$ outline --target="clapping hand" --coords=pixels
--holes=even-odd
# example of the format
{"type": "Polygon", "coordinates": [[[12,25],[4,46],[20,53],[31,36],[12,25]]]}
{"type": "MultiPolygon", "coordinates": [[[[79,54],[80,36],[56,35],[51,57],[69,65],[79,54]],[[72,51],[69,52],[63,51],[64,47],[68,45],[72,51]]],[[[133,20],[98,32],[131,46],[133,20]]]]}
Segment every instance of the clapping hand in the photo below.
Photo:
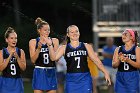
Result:
{"type": "Polygon", "coordinates": [[[42,39],[43,39],[44,42],[48,45],[52,45],[52,41],[50,37],[45,37],[45,34],[42,39]]]}
{"type": "Polygon", "coordinates": [[[122,62],[127,62],[128,58],[129,60],[128,56],[125,56],[121,51],[119,54],[119,60],[122,62]]]}
{"type": "Polygon", "coordinates": [[[13,55],[17,60],[19,58],[18,53],[17,55],[16,49],[13,49],[10,51],[9,52],[12,58],[13,55]]]}
{"type": "Polygon", "coordinates": [[[12,57],[16,51],[15,49],[13,49],[10,51],[9,52],[12,57]]]}
{"type": "Polygon", "coordinates": [[[15,51],[13,55],[17,60],[19,57],[16,51],[15,51]]]}

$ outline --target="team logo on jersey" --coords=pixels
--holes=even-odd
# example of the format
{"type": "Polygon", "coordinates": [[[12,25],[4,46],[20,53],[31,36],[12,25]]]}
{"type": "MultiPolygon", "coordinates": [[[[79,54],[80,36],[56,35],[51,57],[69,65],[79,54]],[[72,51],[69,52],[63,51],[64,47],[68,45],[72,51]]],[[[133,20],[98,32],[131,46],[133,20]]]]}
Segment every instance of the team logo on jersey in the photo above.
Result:
{"type": "Polygon", "coordinates": [[[75,56],[80,55],[87,55],[87,51],[82,50],[78,50],[78,51],[69,52],[67,53],[67,57],[75,56]]]}
{"type": "Polygon", "coordinates": [[[13,56],[10,60],[10,63],[12,63],[16,62],[16,58],[14,57],[13,56]]]}
{"type": "Polygon", "coordinates": [[[136,55],[128,54],[124,54],[124,56],[129,58],[130,59],[136,59],[136,55]]]}
{"type": "Polygon", "coordinates": [[[41,48],[40,52],[45,52],[49,51],[48,48],[41,48]]]}

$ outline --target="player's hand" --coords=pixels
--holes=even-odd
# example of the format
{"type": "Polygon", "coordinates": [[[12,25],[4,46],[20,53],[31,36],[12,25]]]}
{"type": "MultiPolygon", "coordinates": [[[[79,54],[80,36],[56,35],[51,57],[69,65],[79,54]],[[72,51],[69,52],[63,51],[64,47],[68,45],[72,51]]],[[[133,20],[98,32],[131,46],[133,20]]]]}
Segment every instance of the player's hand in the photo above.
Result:
{"type": "Polygon", "coordinates": [[[52,41],[51,38],[46,36],[47,35],[42,35],[42,37],[40,41],[47,44],[48,45],[52,45],[52,41]]]}
{"type": "Polygon", "coordinates": [[[125,62],[125,58],[123,53],[121,51],[118,56],[119,56],[119,60],[122,62],[125,62]]]}
{"type": "Polygon", "coordinates": [[[10,51],[9,52],[12,57],[16,51],[15,49],[13,49],[10,51]]]}
{"type": "Polygon", "coordinates": [[[50,37],[46,37],[44,34],[43,38],[44,42],[48,45],[52,45],[52,41],[50,37]]]}
{"type": "Polygon", "coordinates": [[[46,38],[46,44],[50,46],[51,44],[52,46],[52,41],[50,37],[46,38]]]}
{"type": "Polygon", "coordinates": [[[110,84],[111,86],[111,80],[108,72],[103,75],[105,75],[105,79],[109,86],[110,84]]]}
{"type": "Polygon", "coordinates": [[[128,56],[124,57],[123,60],[124,62],[128,62],[129,59],[128,56]]]}
{"type": "Polygon", "coordinates": [[[41,49],[42,47],[42,42],[40,40],[38,43],[38,47],[36,48],[41,49]]]}
{"type": "Polygon", "coordinates": [[[15,51],[13,55],[17,60],[19,57],[16,51],[15,51]]]}

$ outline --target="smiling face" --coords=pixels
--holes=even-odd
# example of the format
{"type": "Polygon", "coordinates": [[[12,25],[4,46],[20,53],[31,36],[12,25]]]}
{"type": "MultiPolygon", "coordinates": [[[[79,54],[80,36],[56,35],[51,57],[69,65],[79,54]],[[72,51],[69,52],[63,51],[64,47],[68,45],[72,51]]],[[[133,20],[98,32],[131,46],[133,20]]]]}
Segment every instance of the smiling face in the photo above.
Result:
{"type": "Polygon", "coordinates": [[[133,42],[133,37],[132,36],[129,32],[129,30],[128,32],[127,30],[123,32],[122,35],[122,41],[125,43],[131,41],[133,42]]]}
{"type": "Polygon", "coordinates": [[[38,31],[40,35],[40,36],[44,36],[45,34],[45,37],[48,37],[50,33],[50,29],[49,25],[45,24],[47,25],[41,25],[43,26],[39,29],[38,30],[38,31]]]}
{"type": "Polygon", "coordinates": [[[71,41],[75,41],[79,40],[80,33],[78,27],[76,26],[72,26],[68,28],[67,36],[69,37],[71,41]]]}
{"type": "Polygon", "coordinates": [[[7,44],[8,42],[8,46],[15,47],[17,43],[17,34],[14,32],[11,33],[10,32],[7,38],[6,39],[7,44]]]}

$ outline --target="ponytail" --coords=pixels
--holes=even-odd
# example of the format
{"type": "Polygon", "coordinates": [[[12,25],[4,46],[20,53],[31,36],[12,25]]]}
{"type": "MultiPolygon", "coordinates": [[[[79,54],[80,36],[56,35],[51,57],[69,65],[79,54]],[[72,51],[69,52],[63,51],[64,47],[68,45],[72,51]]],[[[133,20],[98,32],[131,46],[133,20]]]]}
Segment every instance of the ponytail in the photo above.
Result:
{"type": "Polygon", "coordinates": [[[10,33],[14,33],[15,32],[13,28],[12,27],[8,27],[6,31],[4,36],[6,40],[6,38],[8,38],[10,33]]]}
{"type": "Polygon", "coordinates": [[[39,29],[43,27],[43,25],[50,25],[48,23],[43,20],[39,17],[35,20],[35,24],[37,25],[37,29],[39,29]]]}
{"type": "Polygon", "coordinates": [[[139,35],[137,31],[134,31],[135,37],[135,45],[138,46],[139,35]]]}

